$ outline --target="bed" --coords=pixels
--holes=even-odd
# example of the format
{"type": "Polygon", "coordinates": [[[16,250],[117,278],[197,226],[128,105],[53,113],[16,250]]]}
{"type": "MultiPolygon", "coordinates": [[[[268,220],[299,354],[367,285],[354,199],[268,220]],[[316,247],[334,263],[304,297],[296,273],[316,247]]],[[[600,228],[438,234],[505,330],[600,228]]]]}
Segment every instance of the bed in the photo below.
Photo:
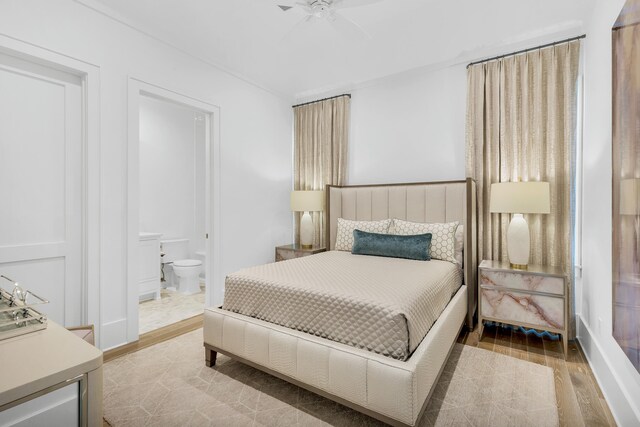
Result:
{"type": "Polygon", "coordinates": [[[215,365],[215,356],[219,352],[383,421],[392,425],[415,425],[425,408],[428,398],[462,326],[472,327],[476,308],[475,272],[477,268],[475,232],[475,183],[469,179],[465,181],[340,187],[327,186],[326,216],[328,252],[294,260],[249,268],[228,276],[224,307],[204,309],[204,340],[207,366],[215,365]],[[418,222],[459,222],[465,226],[463,266],[436,260],[425,262],[356,255],[335,250],[338,218],[357,220],[373,220],[396,218],[418,222]],[[386,282],[402,285],[389,287],[386,282]]]}

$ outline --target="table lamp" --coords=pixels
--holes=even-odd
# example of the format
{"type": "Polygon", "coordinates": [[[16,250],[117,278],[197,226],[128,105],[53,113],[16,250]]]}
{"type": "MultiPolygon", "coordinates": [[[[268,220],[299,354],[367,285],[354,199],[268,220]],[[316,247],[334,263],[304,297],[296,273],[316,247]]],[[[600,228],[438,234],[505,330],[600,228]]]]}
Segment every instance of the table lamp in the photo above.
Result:
{"type": "Polygon", "coordinates": [[[529,261],[530,247],[530,239],[529,228],[523,214],[550,214],[550,195],[548,182],[506,182],[491,184],[490,203],[490,213],[509,213],[513,214],[507,233],[507,250],[510,264],[514,268],[526,269],[529,261]]]}
{"type": "Polygon", "coordinates": [[[313,220],[309,212],[319,211],[323,211],[324,199],[324,191],[293,191],[291,194],[291,210],[295,212],[304,212],[301,218],[300,227],[300,243],[303,248],[311,248],[313,244],[314,230],[313,220]]]}

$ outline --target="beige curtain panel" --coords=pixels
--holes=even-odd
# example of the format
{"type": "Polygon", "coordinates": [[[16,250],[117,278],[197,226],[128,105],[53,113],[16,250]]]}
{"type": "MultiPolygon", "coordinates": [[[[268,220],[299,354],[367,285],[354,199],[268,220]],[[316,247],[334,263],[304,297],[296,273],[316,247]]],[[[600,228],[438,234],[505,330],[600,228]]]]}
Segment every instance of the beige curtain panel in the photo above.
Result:
{"type": "MultiPolygon", "coordinates": [[[[339,97],[295,107],[294,114],[294,190],[324,190],[326,184],[337,185],[344,185],[346,177],[350,111],[350,97],[346,95],[339,97]]],[[[312,215],[315,228],[314,239],[314,246],[325,246],[324,219],[324,212],[314,212],[312,215]]],[[[299,228],[301,214],[295,213],[295,243],[299,243],[299,228]]]]}
{"type": "MultiPolygon", "coordinates": [[[[491,214],[489,209],[491,183],[515,181],[545,181],[550,183],[551,201],[551,213],[547,215],[526,215],[531,235],[531,252],[530,263],[564,267],[571,281],[573,275],[574,201],[572,196],[574,187],[580,41],[576,40],[492,61],[470,66],[468,70],[468,87],[466,133],[467,144],[466,173],[477,181],[478,197],[478,245],[479,259],[508,260],[506,238],[510,218],[509,214],[491,214]]],[[[574,330],[573,304],[571,302],[571,323],[570,330],[574,330]]]]}

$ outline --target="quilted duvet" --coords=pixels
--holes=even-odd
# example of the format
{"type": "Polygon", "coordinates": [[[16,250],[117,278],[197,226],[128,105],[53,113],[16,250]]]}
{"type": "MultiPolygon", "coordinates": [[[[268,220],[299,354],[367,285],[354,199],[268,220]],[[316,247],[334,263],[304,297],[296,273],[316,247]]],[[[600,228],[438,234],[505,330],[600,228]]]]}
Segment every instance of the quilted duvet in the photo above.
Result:
{"type": "Polygon", "coordinates": [[[457,264],[440,260],[422,261],[359,255],[338,251],[330,251],[311,256],[247,268],[226,277],[223,309],[231,311],[401,360],[407,360],[442,312],[462,283],[463,273],[457,264]]]}

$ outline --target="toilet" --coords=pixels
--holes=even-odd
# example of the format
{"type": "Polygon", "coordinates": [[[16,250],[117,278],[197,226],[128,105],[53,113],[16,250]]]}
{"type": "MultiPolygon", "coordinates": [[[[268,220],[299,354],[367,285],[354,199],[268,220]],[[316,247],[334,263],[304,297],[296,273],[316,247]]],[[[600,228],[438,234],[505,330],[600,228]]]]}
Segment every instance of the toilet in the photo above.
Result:
{"type": "Polygon", "coordinates": [[[200,275],[200,282],[203,286],[204,285],[206,278],[205,272],[205,268],[206,252],[204,251],[196,251],[194,254],[194,258],[201,261],[202,263],[202,269],[200,275]]]}
{"type": "Polygon", "coordinates": [[[199,276],[202,269],[202,262],[198,260],[188,259],[181,260],[173,261],[173,271],[179,281],[178,291],[186,295],[190,295],[200,293],[200,280],[199,276]]]}
{"type": "Polygon", "coordinates": [[[187,295],[195,294],[200,292],[199,277],[202,267],[202,261],[188,258],[189,246],[189,239],[170,239],[168,240],[161,240],[161,251],[164,255],[161,261],[165,269],[165,273],[168,289],[175,288],[181,293],[187,295]],[[170,266],[174,277],[168,272],[170,266]]]}

